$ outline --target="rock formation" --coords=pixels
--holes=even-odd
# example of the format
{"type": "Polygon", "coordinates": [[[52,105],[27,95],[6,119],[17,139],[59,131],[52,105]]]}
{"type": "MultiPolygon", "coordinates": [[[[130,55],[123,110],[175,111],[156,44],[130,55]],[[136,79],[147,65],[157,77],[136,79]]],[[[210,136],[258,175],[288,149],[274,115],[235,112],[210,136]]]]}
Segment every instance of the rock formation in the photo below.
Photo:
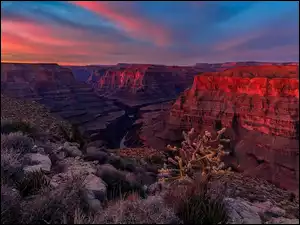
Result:
{"type": "Polygon", "coordinates": [[[92,83],[90,78],[88,82],[93,84],[98,89],[100,93],[104,94],[108,97],[117,99],[130,106],[140,105],[174,99],[185,89],[191,85],[194,77],[199,71],[191,67],[165,66],[157,65],[139,65],[131,64],[133,65],[119,66],[107,70],[104,75],[98,76],[99,80],[92,83]]]}
{"type": "Polygon", "coordinates": [[[152,136],[145,132],[138,135],[146,137],[150,136],[158,142],[166,144],[172,142],[180,141],[180,132],[195,127],[200,133],[203,129],[214,131],[216,126],[222,126],[231,128],[224,134],[234,141],[230,147],[234,152],[234,158],[240,160],[237,162],[243,171],[249,174],[262,177],[282,187],[296,191],[299,184],[296,175],[298,169],[297,160],[299,153],[299,93],[298,66],[292,65],[270,65],[268,66],[258,66],[236,67],[222,72],[206,73],[195,77],[192,88],[188,89],[177,99],[165,121],[153,126],[160,121],[152,121],[147,125],[156,133],[152,136]]]}

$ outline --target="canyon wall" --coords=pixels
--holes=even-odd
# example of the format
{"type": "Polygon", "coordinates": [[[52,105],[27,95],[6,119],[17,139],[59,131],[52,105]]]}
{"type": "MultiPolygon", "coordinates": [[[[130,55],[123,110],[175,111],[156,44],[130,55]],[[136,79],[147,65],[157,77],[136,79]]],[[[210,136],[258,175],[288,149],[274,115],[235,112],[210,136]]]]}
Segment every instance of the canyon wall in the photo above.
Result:
{"type": "Polygon", "coordinates": [[[102,93],[111,98],[115,98],[130,106],[167,100],[174,99],[183,91],[192,84],[194,76],[200,72],[191,67],[164,66],[156,65],[137,65],[134,64],[121,67],[119,66],[110,69],[96,82],[94,82],[94,86],[102,93]]]}
{"type": "Polygon", "coordinates": [[[27,83],[34,83],[46,81],[49,82],[57,82],[62,84],[66,84],[71,83],[75,81],[75,79],[71,70],[67,68],[59,66],[58,64],[40,64],[6,63],[1,63],[1,82],[27,83]]]}
{"type": "Polygon", "coordinates": [[[282,66],[263,66],[236,67],[222,72],[206,73],[195,77],[192,87],[184,92],[176,101],[170,111],[165,129],[156,136],[159,138],[176,140],[181,130],[186,130],[192,127],[199,131],[208,130],[214,131],[216,126],[228,127],[227,135],[233,140],[233,148],[242,170],[249,174],[262,177],[285,188],[296,190],[299,186],[299,180],[296,176],[297,168],[297,159],[299,152],[299,67],[295,65],[282,66]]]}

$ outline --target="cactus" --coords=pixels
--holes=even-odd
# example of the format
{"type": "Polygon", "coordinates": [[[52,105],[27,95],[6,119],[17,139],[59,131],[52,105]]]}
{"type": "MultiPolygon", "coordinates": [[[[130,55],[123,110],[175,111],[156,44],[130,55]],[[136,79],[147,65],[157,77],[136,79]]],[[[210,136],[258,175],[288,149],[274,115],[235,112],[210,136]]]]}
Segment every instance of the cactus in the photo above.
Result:
{"type": "Polygon", "coordinates": [[[230,139],[221,139],[221,135],[225,132],[226,128],[221,129],[217,133],[217,137],[213,140],[211,133],[207,131],[205,131],[204,135],[199,135],[194,138],[195,134],[194,127],[188,132],[182,131],[184,140],[181,144],[180,148],[170,146],[169,144],[167,147],[168,151],[176,152],[176,156],[173,158],[169,157],[168,160],[169,165],[173,165],[179,169],[168,169],[166,165],[158,171],[159,173],[160,180],[163,181],[191,178],[195,171],[201,171],[203,175],[208,174],[212,172],[223,171],[225,167],[224,161],[222,163],[221,157],[227,154],[229,154],[223,150],[222,142],[230,142],[230,139]],[[217,148],[213,148],[210,144],[218,142],[219,144],[217,148]],[[174,177],[173,173],[177,173],[174,177]]]}

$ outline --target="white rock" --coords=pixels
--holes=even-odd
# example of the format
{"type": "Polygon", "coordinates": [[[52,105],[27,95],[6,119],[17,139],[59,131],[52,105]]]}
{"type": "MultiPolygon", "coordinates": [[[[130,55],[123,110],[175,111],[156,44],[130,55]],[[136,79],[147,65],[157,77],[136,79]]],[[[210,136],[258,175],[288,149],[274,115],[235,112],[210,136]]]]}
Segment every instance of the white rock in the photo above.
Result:
{"type": "Polygon", "coordinates": [[[291,219],[280,217],[278,218],[273,218],[269,221],[265,223],[267,224],[299,224],[299,219],[291,219]]]}
{"type": "Polygon", "coordinates": [[[225,207],[226,207],[228,211],[229,219],[228,223],[231,224],[261,224],[262,222],[258,213],[256,209],[247,202],[239,199],[225,198],[224,201],[225,207]]]}
{"type": "Polygon", "coordinates": [[[45,172],[50,172],[52,163],[51,162],[50,158],[46,155],[43,155],[39,153],[29,153],[24,156],[24,158],[30,161],[30,163],[36,164],[35,167],[32,167],[32,165],[28,166],[27,167],[26,169],[27,171],[33,169],[40,168],[45,172]]]}
{"type": "Polygon", "coordinates": [[[99,209],[100,206],[101,208],[101,201],[102,201],[106,200],[107,194],[107,186],[104,181],[100,178],[93,174],[89,174],[85,179],[84,182],[84,186],[83,195],[84,199],[91,208],[95,210],[99,209]]]}
{"type": "Polygon", "coordinates": [[[286,214],[285,210],[273,205],[270,201],[265,201],[267,202],[263,202],[253,203],[253,205],[256,209],[259,214],[261,215],[265,215],[267,217],[281,217],[285,215],[286,214]]]}
{"type": "Polygon", "coordinates": [[[73,145],[72,146],[69,142],[65,142],[62,150],[66,151],[71,157],[82,156],[82,152],[79,150],[77,146],[73,145]]]}

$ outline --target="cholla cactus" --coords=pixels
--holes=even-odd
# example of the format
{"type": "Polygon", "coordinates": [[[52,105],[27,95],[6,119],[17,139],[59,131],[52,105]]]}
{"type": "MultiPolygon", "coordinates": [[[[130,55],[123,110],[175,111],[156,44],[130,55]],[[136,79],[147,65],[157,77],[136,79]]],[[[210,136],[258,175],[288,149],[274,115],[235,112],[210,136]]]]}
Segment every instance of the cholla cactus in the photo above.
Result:
{"type": "Polygon", "coordinates": [[[220,158],[228,153],[223,150],[222,142],[230,142],[230,139],[220,139],[221,135],[225,132],[226,128],[224,128],[217,132],[217,137],[213,140],[210,132],[206,131],[203,136],[199,135],[194,138],[195,134],[194,128],[192,128],[187,134],[184,130],[183,133],[184,140],[181,144],[181,148],[173,147],[169,145],[167,146],[168,150],[175,153],[177,155],[173,158],[169,157],[168,162],[179,168],[177,169],[168,169],[166,165],[158,171],[159,173],[160,180],[164,181],[169,180],[173,180],[187,178],[191,178],[192,174],[196,171],[200,171],[204,174],[219,171],[224,169],[225,165],[220,158]],[[219,142],[218,148],[213,148],[211,144],[219,142]]]}

